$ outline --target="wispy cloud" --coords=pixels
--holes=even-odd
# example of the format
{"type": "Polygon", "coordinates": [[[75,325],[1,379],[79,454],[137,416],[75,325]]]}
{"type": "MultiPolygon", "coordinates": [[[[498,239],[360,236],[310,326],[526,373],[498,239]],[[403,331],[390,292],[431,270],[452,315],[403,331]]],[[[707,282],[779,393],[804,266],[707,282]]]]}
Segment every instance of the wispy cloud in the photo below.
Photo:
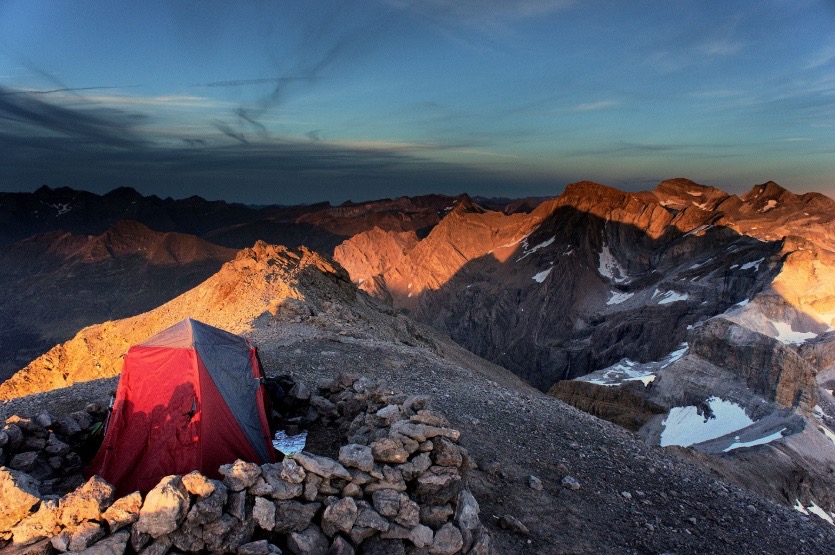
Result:
{"type": "Polygon", "coordinates": [[[721,38],[719,39],[711,40],[704,43],[699,46],[699,50],[707,54],[714,56],[727,56],[735,54],[742,50],[744,43],[738,40],[734,40],[729,38],[721,38]]]}
{"type": "Polygon", "coordinates": [[[815,69],[829,64],[835,61],[835,39],[829,44],[819,49],[809,60],[806,65],[806,69],[815,69]]]}
{"type": "Polygon", "coordinates": [[[604,100],[600,101],[579,104],[572,109],[572,111],[577,112],[582,112],[602,110],[610,108],[617,106],[621,104],[621,102],[617,100],[604,100]]]}

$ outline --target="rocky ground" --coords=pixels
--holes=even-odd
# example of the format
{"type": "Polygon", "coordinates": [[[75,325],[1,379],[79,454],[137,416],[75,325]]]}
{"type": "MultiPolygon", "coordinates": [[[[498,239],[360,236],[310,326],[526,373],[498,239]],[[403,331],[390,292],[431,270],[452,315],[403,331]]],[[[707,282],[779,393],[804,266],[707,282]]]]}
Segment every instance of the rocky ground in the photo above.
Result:
{"type": "MultiPolygon", "coordinates": [[[[529,387],[504,370],[447,344],[430,347],[418,340],[409,345],[400,339],[383,340],[367,336],[362,325],[345,324],[336,329],[324,315],[295,322],[275,320],[252,331],[268,374],[292,373],[308,382],[333,377],[347,369],[384,381],[407,394],[431,394],[434,407],[444,412],[461,435],[460,441],[479,468],[468,471],[468,485],[481,507],[481,520],[491,533],[496,553],[761,553],[766,545],[769,553],[828,553],[835,540],[835,529],[822,520],[782,507],[717,479],[694,464],[676,456],[676,449],[649,447],[628,432],[572,408],[529,387]]],[[[82,400],[100,397],[116,386],[114,379],[78,384],[71,388],[10,401],[2,405],[2,416],[31,413],[46,404],[53,410],[76,410],[82,400]]]]}

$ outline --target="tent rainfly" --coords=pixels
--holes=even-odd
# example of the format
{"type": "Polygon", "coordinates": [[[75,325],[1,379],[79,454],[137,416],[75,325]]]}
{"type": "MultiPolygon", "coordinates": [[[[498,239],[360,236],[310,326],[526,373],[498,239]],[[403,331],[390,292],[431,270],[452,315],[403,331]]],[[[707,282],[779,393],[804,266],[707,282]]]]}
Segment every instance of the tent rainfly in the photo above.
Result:
{"type": "Polygon", "coordinates": [[[268,397],[262,382],[263,375],[255,348],[244,338],[189,318],[130,348],[125,358],[108,427],[101,447],[87,470],[88,475],[97,474],[114,485],[119,496],[136,491],[147,493],[165,476],[198,470],[209,477],[217,478],[219,465],[232,462],[237,458],[262,464],[275,460],[267,416],[268,397]]]}

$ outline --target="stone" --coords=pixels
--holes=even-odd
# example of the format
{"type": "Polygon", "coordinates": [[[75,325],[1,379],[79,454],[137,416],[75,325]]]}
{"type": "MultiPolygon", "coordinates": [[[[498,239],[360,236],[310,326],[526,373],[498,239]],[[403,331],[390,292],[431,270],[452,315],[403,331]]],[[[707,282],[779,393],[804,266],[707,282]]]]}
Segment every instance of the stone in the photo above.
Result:
{"type": "Polygon", "coordinates": [[[53,500],[41,501],[40,506],[36,512],[25,518],[11,529],[11,533],[13,538],[13,542],[18,545],[28,545],[53,536],[57,530],[58,522],[58,506],[56,501],[53,500]]]}
{"type": "Polygon", "coordinates": [[[374,460],[380,462],[401,464],[407,462],[409,454],[403,446],[402,442],[387,437],[376,441],[371,444],[371,448],[374,460]]]}
{"type": "Polygon", "coordinates": [[[373,470],[374,466],[374,458],[371,447],[357,444],[348,444],[341,447],[339,451],[339,462],[346,467],[355,468],[365,472],[369,472],[373,470]]]}
{"type": "Polygon", "coordinates": [[[420,508],[418,504],[411,500],[407,495],[401,494],[400,499],[400,509],[398,513],[394,518],[395,522],[407,528],[413,528],[420,523],[420,508]]]}
{"type": "Polygon", "coordinates": [[[303,482],[306,476],[305,470],[297,461],[292,458],[286,458],[281,462],[280,475],[281,479],[292,484],[299,484],[303,482]]]}
{"type": "Polygon", "coordinates": [[[463,540],[460,531],[452,523],[447,523],[435,532],[433,540],[429,550],[430,555],[453,555],[462,549],[463,545],[463,540]]]}
{"type": "Polygon", "coordinates": [[[305,479],[303,497],[308,501],[313,501],[318,497],[319,488],[325,480],[317,475],[312,473],[308,473],[305,479]]]}
{"type": "Polygon", "coordinates": [[[142,551],[141,550],[140,555],[165,555],[170,549],[173,543],[171,538],[166,535],[155,540],[142,551]]]}
{"type": "Polygon", "coordinates": [[[50,543],[55,550],[62,553],[67,551],[69,548],[69,544],[71,536],[72,535],[70,529],[64,529],[50,539],[50,543]]]}
{"type": "Polygon", "coordinates": [[[463,459],[458,447],[452,441],[445,437],[441,437],[433,441],[434,445],[432,453],[432,459],[436,465],[452,467],[461,467],[463,459]]]}
{"type": "Polygon", "coordinates": [[[448,504],[443,505],[427,505],[420,508],[420,522],[428,526],[433,529],[437,529],[444,525],[454,513],[453,508],[448,504]]]}
{"type": "Polygon", "coordinates": [[[529,535],[530,533],[529,529],[520,521],[512,515],[506,514],[499,518],[499,526],[504,529],[507,529],[513,531],[522,535],[529,535]]]}
{"type": "Polygon", "coordinates": [[[350,482],[343,488],[342,493],[343,496],[348,497],[360,498],[363,496],[363,492],[362,488],[358,485],[352,482],[350,482]]]}
{"type": "Polygon", "coordinates": [[[40,495],[37,482],[29,475],[18,471],[0,467],[0,497],[3,501],[0,505],[0,531],[7,531],[30,514],[31,510],[40,500],[40,495]]]}
{"type": "Polygon", "coordinates": [[[126,551],[128,542],[130,538],[130,532],[123,530],[100,540],[83,551],[83,555],[123,555],[126,551]]]}
{"type": "Polygon", "coordinates": [[[140,516],[134,527],[137,531],[146,533],[155,539],[174,531],[185,518],[189,510],[189,496],[180,476],[172,475],[163,478],[147,495],[140,511],[140,516]]]}
{"type": "Polygon", "coordinates": [[[203,526],[203,534],[206,541],[206,548],[210,550],[219,550],[224,538],[235,526],[239,521],[232,516],[227,514],[222,514],[220,518],[203,526]]]}
{"type": "Polygon", "coordinates": [[[115,490],[113,486],[98,476],[93,476],[79,488],[61,498],[59,505],[60,511],[59,520],[63,526],[74,526],[86,520],[99,520],[100,516],[112,503],[115,490]]]}
{"type": "Polygon", "coordinates": [[[31,436],[25,438],[23,443],[21,447],[22,450],[31,451],[38,451],[42,450],[46,447],[47,441],[45,438],[42,438],[31,436]]]}
{"type": "Polygon", "coordinates": [[[276,514],[275,519],[276,523],[273,531],[280,533],[300,532],[306,529],[310,524],[314,517],[321,508],[322,503],[303,503],[292,501],[281,501],[276,503],[276,514]]]}
{"type": "Polygon", "coordinates": [[[322,530],[327,537],[332,537],[338,532],[348,533],[352,528],[358,516],[358,508],[354,499],[347,497],[339,500],[326,508],[323,513],[321,522],[322,530]]]}
{"type": "Polygon", "coordinates": [[[249,495],[256,496],[266,496],[270,495],[273,491],[273,487],[265,480],[264,475],[265,469],[264,471],[264,464],[262,467],[262,475],[258,477],[253,485],[246,490],[249,495]]]}
{"type": "Polygon", "coordinates": [[[152,541],[152,537],[147,533],[139,532],[134,525],[130,531],[131,536],[130,539],[130,544],[134,552],[139,552],[152,541]]]}
{"type": "Polygon", "coordinates": [[[240,546],[237,551],[237,555],[269,555],[271,552],[269,542],[265,539],[252,542],[240,546]]]}
{"type": "Polygon", "coordinates": [[[390,489],[381,489],[373,493],[372,498],[374,507],[379,514],[386,517],[394,517],[400,512],[400,495],[396,490],[390,489]]]}
{"type": "Polygon", "coordinates": [[[229,494],[225,507],[225,511],[236,518],[242,521],[246,519],[246,504],[247,500],[246,495],[246,491],[236,491],[229,494]]]}
{"type": "Polygon", "coordinates": [[[219,469],[220,474],[224,476],[224,484],[232,491],[241,491],[253,485],[258,477],[261,473],[261,469],[258,465],[238,459],[233,463],[220,466],[219,469]]]}
{"type": "Polygon", "coordinates": [[[390,438],[400,442],[404,448],[410,455],[414,453],[419,450],[420,443],[409,437],[401,434],[395,433],[390,433],[389,436],[390,438]]]}
{"type": "Polygon", "coordinates": [[[571,476],[565,476],[561,481],[561,485],[566,489],[573,490],[573,491],[580,490],[581,486],[578,480],[571,476]]]}
{"type": "Polygon", "coordinates": [[[328,552],[328,555],[355,555],[355,550],[352,545],[341,536],[336,536],[333,541],[328,552]]]}
{"type": "Polygon", "coordinates": [[[20,427],[14,424],[6,424],[3,429],[4,434],[7,439],[6,443],[3,445],[15,451],[20,446],[23,441],[23,432],[20,427]]]}
{"type": "Polygon", "coordinates": [[[327,555],[329,548],[329,542],[326,536],[314,525],[307,528],[300,532],[292,532],[287,539],[287,545],[289,550],[296,555],[327,555]]]}
{"type": "Polygon", "coordinates": [[[198,526],[192,526],[186,521],[181,527],[169,534],[169,536],[173,543],[173,546],[182,551],[187,552],[197,552],[204,548],[205,544],[202,527],[198,526]]]}
{"type": "Polygon", "coordinates": [[[482,527],[476,531],[473,544],[469,551],[468,555],[492,555],[493,551],[493,547],[492,538],[489,532],[486,528],[482,527]]]}
{"type": "Polygon", "coordinates": [[[401,540],[388,540],[376,535],[361,545],[363,555],[405,555],[406,553],[404,542],[401,540]]]}
{"type": "Polygon", "coordinates": [[[454,519],[457,525],[463,530],[474,531],[481,526],[479,515],[480,509],[476,500],[469,490],[464,489],[460,492],[457,499],[454,519]]]}
{"type": "Polygon", "coordinates": [[[543,491],[543,486],[542,481],[537,476],[531,475],[527,477],[527,486],[536,491],[543,491]]]}
{"type": "Polygon", "coordinates": [[[424,548],[433,544],[434,534],[432,529],[424,525],[418,524],[410,530],[409,537],[408,539],[418,548],[424,548]]]}
{"type": "Polygon", "coordinates": [[[70,446],[62,441],[53,433],[49,436],[44,449],[48,455],[59,456],[63,456],[70,452],[70,446]]]}
{"type": "Polygon", "coordinates": [[[48,412],[44,411],[40,413],[34,418],[36,423],[43,428],[49,428],[53,426],[54,419],[48,412]]]}
{"type": "Polygon", "coordinates": [[[409,420],[414,423],[437,427],[448,427],[449,423],[443,415],[434,411],[424,409],[418,410],[415,415],[411,416],[409,420]]]}
{"type": "Polygon", "coordinates": [[[390,404],[378,410],[374,415],[381,419],[384,426],[389,426],[395,421],[399,419],[401,415],[401,411],[399,406],[395,404],[390,404]]]}
{"type": "Polygon", "coordinates": [[[318,413],[327,417],[334,417],[338,416],[338,410],[335,404],[326,398],[318,395],[311,395],[310,402],[311,406],[315,408],[318,413]]]}
{"type": "Polygon", "coordinates": [[[212,481],[216,489],[209,496],[204,499],[199,500],[192,506],[187,515],[187,521],[192,525],[197,525],[204,524],[215,521],[221,516],[228,497],[228,491],[225,485],[217,481],[212,481]]]}
{"type": "Polygon", "coordinates": [[[299,381],[294,384],[294,386],[289,390],[289,395],[294,398],[300,400],[306,400],[310,399],[311,395],[310,391],[306,385],[303,382],[299,381]]]}
{"type": "Polygon", "coordinates": [[[189,494],[197,496],[201,498],[205,498],[212,494],[215,490],[215,485],[212,480],[203,475],[198,471],[195,470],[183,476],[182,479],[183,484],[189,494]]]}
{"type": "MultiPolygon", "coordinates": [[[[270,487],[264,489],[269,489],[269,495],[275,499],[286,500],[301,496],[303,492],[304,488],[301,481],[295,482],[298,478],[298,474],[293,472],[284,472],[282,464],[267,464],[262,467],[262,477],[270,487]],[[294,482],[288,481],[282,478],[282,474],[292,478],[294,482]]],[[[291,464],[297,469],[304,473],[303,469],[294,462],[291,464]]],[[[302,482],[305,476],[302,473],[302,482]]]]}
{"type": "Polygon", "coordinates": [[[348,468],[349,472],[351,476],[351,482],[361,486],[367,484],[373,480],[373,477],[369,473],[361,471],[357,469],[353,468],[348,468]]]}
{"type": "Polygon", "coordinates": [[[9,443],[9,434],[4,430],[0,430],[0,448],[4,447],[5,446],[9,443]]]}
{"type": "Polygon", "coordinates": [[[275,522],[276,508],[273,502],[261,497],[256,497],[255,499],[252,516],[258,526],[265,530],[270,531],[275,527],[275,522]]]}
{"type": "Polygon", "coordinates": [[[56,421],[54,427],[57,432],[66,437],[80,433],[82,430],[77,421],[70,416],[66,416],[56,421]]]}
{"type": "Polygon", "coordinates": [[[454,441],[458,441],[460,437],[460,431],[450,428],[439,427],[416,423],[404,420],[400,420],[392,424],[391,431],[408,436],[417,441],[422,442],[435,437],[446,437],[454,441]]]}
{"type": "Polygon", "coordinates": [[[39,451],[28,451],[15,454],[8,463],[8,466],[13,469],[25,472],[29,472],[33,470],[39,454],[39,451]]]}
{"type": "Polygon", "coordinates": [[[358,509],[358,515],[355,523],[355,527],[365,528],[381,532],[388,530],[390,523],[376,511],[365,501],[361,501],[357,503],[358,509]]]}
{"type": "Polygon", "coordinates": [[[411,530],[397,524],[392,523],[387,531],[384,532],[379,536],[384,539],[393,539],[404,540],[409,539],[411,530]]]}
{"type": "Polygon", "coordinates": [[[219,550],[228,553],[233,553],[237,551],[240,546],[249,542],[252,538],[255,527],[255,522],[250,519],[243,521],[239,521],[235,523],[229,533],[224,537],[219,550]]]}
{"type": "Polygon", "coordinates": [[[294,456],[293,459],[304,468],[307,472],[311,472],[326,479],[330,479],[334,477],[351,481],[351,476],[343,466],[334,460],[304,452],[294,456]]]}
{"type": "Polygon", "coordinates": [[[90,429],[94,425],[94,421],[91,415],[85,410],[83,410],[74,412],[69,415],[78,425],[81,429],[83,431],[90,429]]]}
{"type": "Polygon", "coordinates": [[[68,547],[68,551],[82,551],[101,538],[105,536],[105,531],[101,525],[95,522],[86,521],[75,527],[71,535],[68,547]]]}
{"type": "Polygon", "coordinates": [[[432,461],[429,454],[424,452],[414,457],[412,460],[405,464],[400,466],[400,470],[405,481],[409,481],[413,480],[430,468],[432,465],[432,461]]]}
{"type": "Polygon", "coordinates": [[[142,504],[142,498],[140,492],[134,492],[126,496],[118,499],[102,514],[102,518],[107,522],[109,529],[111,533],[115,532],[120,529],[137,521],[142,504]]]}
{"type": "Polygon", "coordinates": [[[457,470],[453,467],[432,466],[429,470],[418,477],[416,481],[417,485],[415,492],[418,501],[423,503],[441,505],[446,503],[458,494],[461,489],[461,477],[457,470]]]}

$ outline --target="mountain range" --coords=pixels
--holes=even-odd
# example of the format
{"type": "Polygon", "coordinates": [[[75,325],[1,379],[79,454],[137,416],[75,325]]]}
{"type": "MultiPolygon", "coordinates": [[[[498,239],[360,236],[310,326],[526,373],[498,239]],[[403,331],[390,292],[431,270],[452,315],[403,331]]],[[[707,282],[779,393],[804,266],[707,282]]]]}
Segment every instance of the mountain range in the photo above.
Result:
{"type": "MultiPolygon", "coordinates": [[[[435,195],[331,205],[249,207],[193,198],[179,201],[142,196],[126,188],[103,195],[44,187],[33,193],[0,194],[0,279],[11,292],[1,303],[4,370],[20,370],[0,386],[0,398],[9,400],[117,375],[125,348],[188,315],[256,338],[275,366],[305,365],[303,354],[283,348],[305,340],[296,334],[325,327],[343,344],[395,344],[417,349],[475,372],[487,367],[502,403],[520,394],[548,400],[526,385],[634,432],[637,438],[783,505],[832,518],[835,503],[835,289],[835,201],[819,194],[796,195],[769,181],[739,196],[684,179],[671,179],[649,191],[626,192],[592,182],[572,183],[561,196],[548,199],[489,199],[435,195]]],[[[362,367],[342,346],[336,352],[362,367]]]]}

